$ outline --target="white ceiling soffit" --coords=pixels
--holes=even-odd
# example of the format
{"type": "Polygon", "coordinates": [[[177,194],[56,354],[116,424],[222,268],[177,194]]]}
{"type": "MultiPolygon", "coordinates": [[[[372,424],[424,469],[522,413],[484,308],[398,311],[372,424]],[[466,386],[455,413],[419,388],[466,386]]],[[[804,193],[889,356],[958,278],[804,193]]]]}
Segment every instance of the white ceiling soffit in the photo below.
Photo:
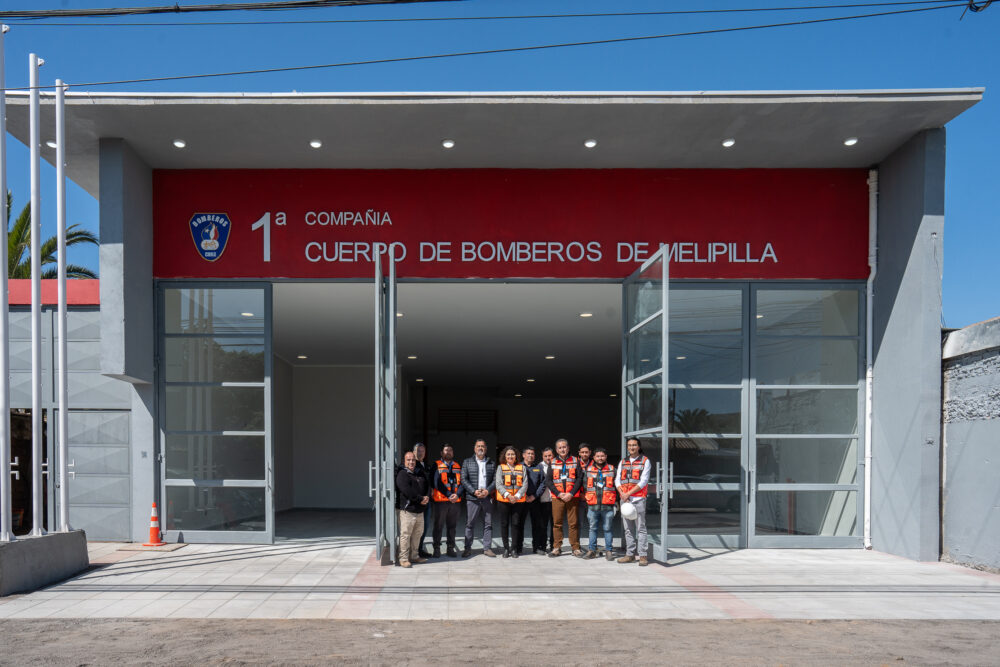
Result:
{"type": "MultiPolygon", "coordinates": [[[[982,98],[982,88],[878,91],[463,93],[239,94],[142,94],[71,92],[67,94],[68,176],[92,194],[98,196],[98,139],[123,137],[149,166],[160,169],[283,168],[439,169],[452,168],[860,168],[876,165],[918,131],[941,127],[982,98]],[[455,148],[443,149],[443,139],[455,140],[455,148]],[[173,147],[175,138],[187,142],[184,150],[173,147]],[[848,148],[842,142],[856,136],[859,143],[848,148]],[[728,137],[737,141],[730,149],[721,145],[728,137]],[[317,150],[308,145],[316,138],[324,144],[317,150]],[[598,142],[594,149],[583,146],[590,138],[598,142]]],[[[28,136],[28,98],[22,90],[8,93],[8,131],[24,143],[28,136]]],[[[52,94],[44,95],[41,112],[43,158],[52,162],[55,150],[43,145],[55,133],[52,94]]]]}

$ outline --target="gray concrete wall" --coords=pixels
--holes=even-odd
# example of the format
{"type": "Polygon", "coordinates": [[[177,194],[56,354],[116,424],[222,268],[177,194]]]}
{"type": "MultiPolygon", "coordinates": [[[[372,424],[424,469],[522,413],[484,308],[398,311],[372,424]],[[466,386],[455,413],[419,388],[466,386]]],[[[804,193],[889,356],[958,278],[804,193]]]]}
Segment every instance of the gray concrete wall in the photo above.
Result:
{"type": "Polygon", "coordinates": [[[156,421],[156,406],[154,386],[155,346],[155,302],[152,271],[152,171],[123,139],[101,138],[100,143],[100,177],[101,373],[130,383],[131,422],[132,504],[131,530],[133,540],[145,540],[148,536],[150,505],[158,496],[156,421]]]}
{"type": "Polygon", "coordinates": [[[944,439],[942,509],[942,554],[944,558],[965,565],[995,569],[1000,568],[1000,481],[1000,317],[950,333],[945,343],[943,379],[944,399],[942,414],[944,439]]]}
{"type": "Polygon", "coordinates": [[[872,494],[871,499],[873,548],[918,560],[937,560],[939,555],[940,409],[940,335],[945,146],[943,128],[919,133],[879,165],[878,273],[874,286],[873,328],[874,349],[872,494]]]}

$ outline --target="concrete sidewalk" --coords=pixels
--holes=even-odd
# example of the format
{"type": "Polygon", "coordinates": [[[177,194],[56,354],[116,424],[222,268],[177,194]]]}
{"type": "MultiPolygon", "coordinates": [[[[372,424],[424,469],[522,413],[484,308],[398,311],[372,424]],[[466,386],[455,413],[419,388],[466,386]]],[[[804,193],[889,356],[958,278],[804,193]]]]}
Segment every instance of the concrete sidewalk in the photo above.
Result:
{"type": "Polygon", "coordinates": [[[369,539],[341,539],[265,545],[188,545],[174,552],[118,552],[115,545],[94,546],[96,567],[85,574],[39,592],[0,599],[0,618],[323,618],[420,620],[503,619],[939,619],[1000,620],[1000,576],[942,563],[920,563],[882,553],[853,550],[676,550],[667,566],[655,563],[645,568],[596,560],[524,556],[519,559],[486,558],[478,551],[471,559],[439,559],[408,569],[378,566],[369,539]]]}

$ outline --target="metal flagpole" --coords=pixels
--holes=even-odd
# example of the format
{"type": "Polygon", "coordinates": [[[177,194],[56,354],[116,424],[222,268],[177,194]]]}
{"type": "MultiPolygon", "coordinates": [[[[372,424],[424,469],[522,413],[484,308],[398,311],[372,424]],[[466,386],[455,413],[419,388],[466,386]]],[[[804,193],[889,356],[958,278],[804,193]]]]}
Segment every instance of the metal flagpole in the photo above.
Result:
{"type": "Polygon", "coordinates": [[[0,25],[0,200],[0,218],[3,222],[3,233],[0,242],[0,270],[2,274],[0,281],[0,384],[0,467],[0,542],[8,542],[14,540],[12,521],[12,506],[10,458],[11,454],[10,435],[9,338],[8,270],[8,248],[6,160],[6,103],[4,45],[5,34],[9,29],[7,25],[0,25]]]}
{"type": "Polygon", "coordinates": [[[58,252],[58,344],[57,353],[58,373],[57,377],[58,407],[57,435],[58,447],[59,521],[59,531],[70,532],[68,503],[69,503],[67,471],[69,464],[68,459],[67,421],[68,417],[67,360],[66,227],[65,122],[65,101],[64,96],[66,88],[60,78],[55,80],[56,149],[57,238],[58,252]]]}
{"type": "Polygon", "coordinates": [[[43,466],[41,359],[41,317],[40,242],[41,231],[40,218],[40,165],[38,69],[44,61],[32,52],[29,56],[30,114],[30,203],[31,315],[32,393],[32,515],[33,525],[30,536],[44,536],[42,472],[43,466]]]}

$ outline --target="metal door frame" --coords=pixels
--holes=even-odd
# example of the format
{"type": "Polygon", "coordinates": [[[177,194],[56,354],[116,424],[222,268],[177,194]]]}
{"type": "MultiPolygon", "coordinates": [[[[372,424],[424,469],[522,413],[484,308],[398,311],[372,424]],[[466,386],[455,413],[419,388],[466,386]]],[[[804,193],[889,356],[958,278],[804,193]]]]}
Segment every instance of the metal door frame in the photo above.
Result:
{"type": "Polygon", "coordinates": [[[388,255],[389,268],[387,276],[383,276],[380,254],[375,263],[375,362],[374,366],[375,382],[375,419],[374,440],[375,446],[374,487],[369,490],[375,497],[376,530],[375,547],[376,558],[384,565],[394,563],[396,559],[397,543],[397,531],[395,507],[395,471],[399,450],[398,423],[398,391],[396,353],[396,263],[391,246],[388,255]]]}

